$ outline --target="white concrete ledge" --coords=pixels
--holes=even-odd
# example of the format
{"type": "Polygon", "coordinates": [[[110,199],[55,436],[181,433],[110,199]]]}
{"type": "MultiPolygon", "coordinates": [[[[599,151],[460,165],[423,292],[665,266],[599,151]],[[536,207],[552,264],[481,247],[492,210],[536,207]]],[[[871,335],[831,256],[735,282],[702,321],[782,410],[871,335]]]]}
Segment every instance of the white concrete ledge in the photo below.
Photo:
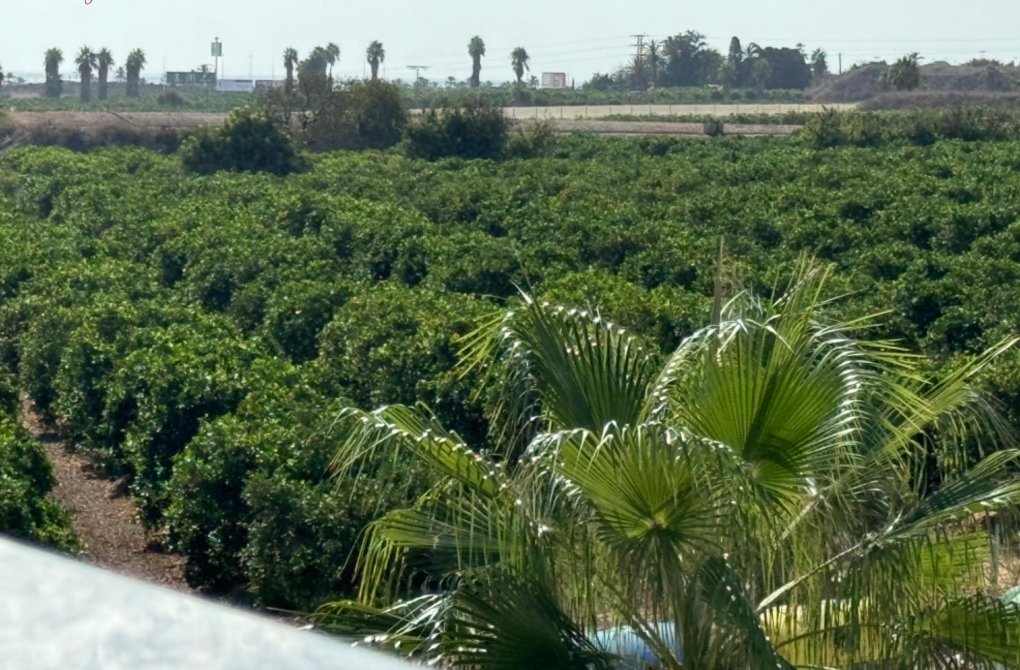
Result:
{"type": "Polygon", "coordinates": [[[109,573],[75,561],[0,538],[0,669],[23,670],[253,670],[317,670],[340,669],[396,670],[409,667],[399,660],[347,645],[313,632],[300,631],[262,617],[109,573]]]}

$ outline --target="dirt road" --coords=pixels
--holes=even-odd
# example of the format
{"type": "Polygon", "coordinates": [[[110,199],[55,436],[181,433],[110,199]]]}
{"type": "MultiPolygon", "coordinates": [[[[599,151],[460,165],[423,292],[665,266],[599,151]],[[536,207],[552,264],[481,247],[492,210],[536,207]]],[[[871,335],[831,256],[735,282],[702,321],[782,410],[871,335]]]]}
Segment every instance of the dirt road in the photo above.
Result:
{"type": "MultiPolygon", "coordinates": [[[[16,128],[27,131],[49,128],[88,133],[112,128],[157,130],[164,129],[185,131],[204,126],[223,124],[226,114],[187,112],[133,112],[129,113],[95,112],[14,112],[7,115],[16,128]]],[[[703,125],[698,123],[678,123],[666,121],[606,121],[595,118],[574,117],[558,118],[548,111],[561,108],[537,108],[546,110],[536,117],[518,116],[515,122],[523,126],[540,121],[549,122],[557,133],[583,132],[611,136],[704,136],[703,125]]],[[[788,135],[799,127],[788,125],[759,125],[726,123],[726,133],[740,135],[788,135]]]]}

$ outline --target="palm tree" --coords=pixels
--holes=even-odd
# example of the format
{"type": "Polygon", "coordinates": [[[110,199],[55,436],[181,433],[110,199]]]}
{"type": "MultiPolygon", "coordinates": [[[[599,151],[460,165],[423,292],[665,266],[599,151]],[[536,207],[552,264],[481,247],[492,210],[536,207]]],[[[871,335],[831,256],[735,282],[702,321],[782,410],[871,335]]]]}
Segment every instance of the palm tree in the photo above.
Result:
{"type": "Polygon", "coordinates": [[[816,80],[820,80],[824,78],[828,75],[827,52],[820,48],[818,48],[813,51],[810,59],[811,61],[812,74],[816,80]]]}
{"type": "Polygon", "coordinates": [[[328,77],[332,82],[332,69],[335,63],[339,60],[341,52],[339,47],[337,44],[330,42],[325,48],[324,52],[326,61],[329,64],[328,77]]]}
{"type": "Polygon", "coordinates": [[[140,74],[147,62],[144,52],[140,49],[136,49],[130,52],[126,60],[126,67],[127,83],[126,88],[128,97],[139,97],[140,92],[139,88],[140,80],[140,74]]]}
{"type": "Polygon", "coordinates": [[[484,325],[465,342],[466,366],[487,368],[493,387],[495,452],[473,450],[423,408],[392,406],[370,412],[348,409],[340,416],[347,432],[333,463],[338,476],[355,476],[395,457],[417,463],[432,485],[411,507],[384,515],[368,529],[358,559],[360,601],[325,605],[316,616],[320,625],[451,666],[482,668],[562,667],[764,668],[825,667],[1020,667],[1020,608],[993,598],[988,577],[992,544],[983,522],[1020,501],[1020,481],[1009,474],[1020,453],[1009,448],[971,459],[968,445],[1003,446],[1011,440],[992,408],[972,387],[973,376],[1012,341],[934,381],[924,381],[918,360],[893,343],[860,341],[856,334],[874,326],[873,319],[830,323],[822,297],[827,271],[804,267],[781,298],[765,301],[741,295],[716,309],[713,324],[690,336],[662,365],[625,332],[598,316],[531,301],[484,325]],[[425,594],[406,598],[412,575],[425,594]],[[926,480],[925,467],[939,470],[926,480]]]}
{"type": "Polygon", "coordinates": [[[45,93],[47,97],[59,98],[62,92],[62,82],[59,71],[60,66],[63,61],[63,55],[60,49],[55,47],[48,49],[45,53],[44,61],[46,82],[45,87],[45,93]]]}
{"type": "Polygon", "coordinates": [[[516,47],[511,54],[511,64],[517,80],[517,84],[521,86],[525,70],[530,71],[529,63],[530,57],[524,47],[516,47]]]}
{"type": "Polygon", "coordinates": [[[292,93],[294,84],[294,70],[299,60],[298,52],[293,48],[286,48],[283,55],[286,74],[285,85],[285,92],[288,96],[292,93]]]}
{"type": "Polygon", "coordinates": [[[102,48],[96,55],[96,60],[98,67],[98,96],[99,100],[106,100],[108,96],[108,80],[110,67],[114,65],[114,59],[111,52],[106,48],[102,48]]]}
{"type": "Polygon", "coordinates": [[[756,92],[760,94],[766,89],[773,74],[773,68],[771,63],[768,59],[759,56],[752,59],[750,71],[750,75],[752,86],[756,92]]]}
{"type": "Polygon", "coordinates": [[[736,35],[731,38],[727,59],[727,60],[735,69],[739,67],[744,58],[744,52],[740,40],[736,35]]]}
{"type": "Polygon", "coordinates": [[[0,68],[0,89],[2,89],[2,86],[5,80],[5,75],[1,65],[0,68]]]}
{"type": "Polygon", "coordinates": [[[122,83],[126,81],[126,71],[123,66],[119,66],[116,70],[115,76],[115,80],[122,83]]]}
{"type": "Polygon", "coordinates": [[[385,61],[385,51],[381,42],[377,41],[372,41],[366,50],[366,59],[370,66],[371,70],[371,79],[374,81],[378,79],[378,72],[380,64],[385,61]]]}
{"type": "Polygon", "coordinates": [[[75,59],[75,64],[77,65],[80,77],[80,100],[87,103],[91,101],[91,83],[93,70],[96,66],[97,62],[97,55],[87,46],[83,46],[78,53],[75,59]]]}
{"type": "Polygon", "coordinates": [[[298,81],[300,89],[307,99],[320,98],[332,90],[332,81],[328,74],[328,69],[330,56],[327,49],[317,46],[310,53],[306,58],[298,63],[298,81]]]}
{"type": "Polygon", "coordinates": [[[478,87],[480,84],[481,58],[485,56],[485,46],[484,41],[477,35],[471,38],[468,47],[468,52],[472,60],[472,74],[470,80],[471,87],[478,87]]]}

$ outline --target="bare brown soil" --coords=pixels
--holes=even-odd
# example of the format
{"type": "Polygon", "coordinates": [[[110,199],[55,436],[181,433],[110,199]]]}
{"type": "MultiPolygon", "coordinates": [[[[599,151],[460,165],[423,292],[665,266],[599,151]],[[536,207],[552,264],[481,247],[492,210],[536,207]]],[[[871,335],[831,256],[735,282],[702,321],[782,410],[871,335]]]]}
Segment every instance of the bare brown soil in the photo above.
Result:
{"type": "Polygon", "coordinates": [[[90,460],[60,440],[55,432],[43,421],[30,400],[24,400],[22,407],[22,420],[27,429],[44,444],[57,481],[51,496],[71,512],[73,528],[86,546],[82,559],[99,567],[185,592],[190,591],[183,577],[184,558],[161,551],[157,539],[149,534],[138,519],[135,507],[125,490],[124,481],[107,478],[97,472],[90,460]]]}
{"type": "Polygon", "coordinates": [[[7,116],[17,129],[32,130],[47,126],[53,126],[86,132],[108,127],[114,127],[158,129],[162,128],[186,130],[208,125],[218,125],[223,123],[227,114],[192,112],[90,112],[48,111],[46,112],[9,112],[7,116]]]}
{"type": "MultiPolygon", "coordinates": [[[[15,112],[7,114],[16,131],[20,131],[24,137],[43,130],[71,131],[94,135],[115,130],[134,131],[154,131],[165,129],[181,132],[204,126],[223,124],[226,114],[187,112],[52,112],[15,112]]],[[[545,121],[551,124],[555,132],[563,134],[582,132],[608,136],[673,136],[704,137],[703,124],[649,121],[605,121],[592,118],[558,118],[546,117],[545,121]]],[[[771,125],[726,124],[726,134],[755,136],[764,135],[788,135],[797,130],[799,126],[771,125]]],[[[520,119],[515,122],[522,127],[544,120],[540,119],[520,119]]]]}
{"type": "MultiPolygon", "coordinates": [[[[687,123],[644,121],[606,121],[583,119],[548,120],[555,132],[562,133],[571,133],[575,132],[592,133],[605,136],[634,136],[638,135],[704,137],[704,125],[699,123],[687,123]]],[[[786,136],[798,130],[801,126],[791,125],[775,125],[725,124],[725,134],[730,135],[759,136],[764,135],[786,136]]],[[[530,123],[524,120],[520,125],[525,126],[530,123]]]]}

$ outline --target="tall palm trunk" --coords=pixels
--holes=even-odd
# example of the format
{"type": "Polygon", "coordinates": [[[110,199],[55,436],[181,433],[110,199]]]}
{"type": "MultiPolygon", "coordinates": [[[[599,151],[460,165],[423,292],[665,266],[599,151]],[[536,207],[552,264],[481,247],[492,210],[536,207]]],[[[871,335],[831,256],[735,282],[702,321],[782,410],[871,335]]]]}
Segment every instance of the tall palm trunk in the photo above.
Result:
{"type": "Polygon", "coordinates": [[[138,97],[139,93],[139,69],[132,67],[128,67],[127,72],[126,93],[127,97],[138,97]]]}
{"type": "Polygon", "coordinates": [[[473,62],[471,80],[471,87],[478,87],[480,84],[480,77],[481,65],[480,56],[473,56],[473,62]]]}
{"type": "Polygon", "coordinates": [[[63,60],[63,55],[59,48],[50,48],[45,55],[45,94],[47,97],[60,98],[62,91],[62,82],[59,71],[60,65],[63,60]]]}
{"type": "Polygon", "coordinates": [[[91,101],[91,71],[85,72],[81,72],[80,87],[80,100],[87,103],[91,101]]]}
{"type": "Polygon", "coordinates": [[[109,70],[107,65],[100,63],[98,70],[98,99],[102,101],[108,99],[108,76],[109,70]]]}

